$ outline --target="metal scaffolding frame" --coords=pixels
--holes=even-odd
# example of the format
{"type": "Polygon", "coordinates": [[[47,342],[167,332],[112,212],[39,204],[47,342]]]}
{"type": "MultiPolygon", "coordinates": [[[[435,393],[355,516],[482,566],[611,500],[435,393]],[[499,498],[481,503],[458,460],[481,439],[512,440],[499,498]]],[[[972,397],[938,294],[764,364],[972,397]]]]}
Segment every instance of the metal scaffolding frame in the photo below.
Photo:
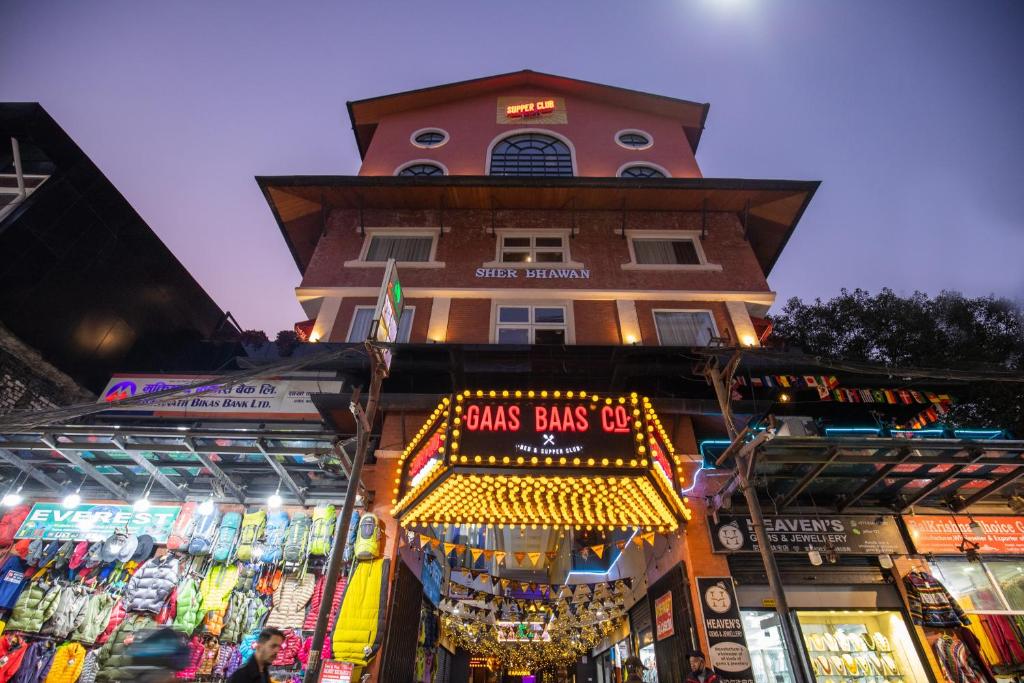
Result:
{"type": "Polygon", "coordinates": [[[338,436],[318,425],[310,428],[294,428],[255,426],[251,428],[162,425],[124,426],[97,424],[50,426],[46,429],[0,433],[0,477],[9,482],[24,474],[32,483],[21,491],[27,497],[54,497],[82,484],[80,494],[87,499],[132,499],[140,495],[151,478],[161,485],[150,494],[151,501],[178,502],[212,497],[222,502],[261,503],[279,488],[285,504],[310,504],[343,501],[347,488],[346,476],[323,471],[317,464],[321,455],[336,453],[338,436]]]}

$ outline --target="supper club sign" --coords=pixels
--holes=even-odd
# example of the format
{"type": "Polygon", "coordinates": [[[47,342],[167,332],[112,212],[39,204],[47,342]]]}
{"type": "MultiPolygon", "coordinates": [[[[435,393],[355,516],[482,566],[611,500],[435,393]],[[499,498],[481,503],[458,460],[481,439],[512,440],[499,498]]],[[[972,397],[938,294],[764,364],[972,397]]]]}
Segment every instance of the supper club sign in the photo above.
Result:
{"type": "Polygon", "coordinates": [[[444,399],[400,455],[400,472],[394,493],[394,513],[401,519],[423,523],[466,521],[462,523],[536,523],[545,518],[548,523],[605,527],[629,524],[667,530],[690,513],[679,493],[683,477],[680,462],[649,400],[636,395],[606,396],[584,391],[542,390],[467,390],[444,399]]]}

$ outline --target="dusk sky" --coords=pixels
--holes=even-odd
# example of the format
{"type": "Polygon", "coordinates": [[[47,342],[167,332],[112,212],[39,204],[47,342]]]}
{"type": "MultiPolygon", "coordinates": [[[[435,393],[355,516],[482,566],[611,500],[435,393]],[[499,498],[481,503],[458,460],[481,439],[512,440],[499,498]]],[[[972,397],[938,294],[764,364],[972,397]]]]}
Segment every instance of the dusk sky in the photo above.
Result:
{"type": "Polygon", "coordinates": [[[300,276],[253,176],[356,173],[359,162],[344,103],[352,100],[526,68],[712,104],[697,158],[706,177],[823,180],[821,186],[769,280],[782,303],[790,296],[829,297],[843,287],[936,293],[941,289],[1024,298],[1024,3],[1018,0],[866,0],[732,0],[385,2],[79,2],[6,2],[0,48],[0,101],[38,101],[92,158],[210,294],[246,328],[264,328],[271,336],[304,317],[293,295],[300,276]]]}

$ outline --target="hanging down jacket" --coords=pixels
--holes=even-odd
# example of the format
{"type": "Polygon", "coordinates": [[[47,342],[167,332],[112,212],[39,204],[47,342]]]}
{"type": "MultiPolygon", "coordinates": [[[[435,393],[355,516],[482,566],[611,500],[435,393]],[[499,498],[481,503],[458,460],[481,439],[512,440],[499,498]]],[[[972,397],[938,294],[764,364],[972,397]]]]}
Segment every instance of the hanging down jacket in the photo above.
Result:
{"type": "Polygon", "coordinates": [[[70,635],[70,639],[80,642],[88,646],[93,645],[109,623],[111,614],[116,601],[115,597],[105,592],[98,592],[89,597],[83,618],[78,626],[70,635]]]}
{"type": "Polygon", "coordinates": [[[52,636],[59,641],[65,640],[82,622],[85,616],[90,596],[84,586],[70,586],[62,590],[53,614],[50,619],[46,622],[40,632],[44,635],[52,636]]]}
{"type": "Polygon", "coordinates": [[[81,644],[70,642],[57,648],[45,679],[44,683],[77,683],[85,663],[86,653],[85,649],[81,644]]]}
{"type": "Polygon", "coordinates": [[[127,613],[125,609],[125,604],[123,600],[117,600],[112,609],[107,625],[97,638],[94,644],[101,645],[107,643],[111,635],[120,625],[126,617],[127,613]]]}
{"type": "Polygon", "coordinates": [[[229,596],[238,580],[238,569],[236,565],[214,565],[207,573],[200,586],[200,590],[203,600],[203,607],[206,611],[225,610],[227,606],[229,596]]]}
{"type": "Polygon", "coordinates": [[[100,651],[99,658],[99,671],[97,675],[97,683],[109,683],[113,681],[128,681],[136,679],[135,673],[126,669],[131,663],[127,650],[138,632],[156,627],[155,621],[149,616],[143,614],[133,613],[127,615],[100,651]]]}
{"type": "Polygon", "coordinates": [[[191,635],[202,620],[205,614],[203,607],[203,600],[196,582],[190,578],[186,578],[178,585],[177,596],[177,610],[173,625],[176,630],[187,635],[191,635]]]}
{"type": "Polygon", "coordinates": [[[44,581],[32,582],[21,594],[7,623],[6,630],[38,633],[46,621],[50,619],[55,611],[62,591],[60,587],[51,584],[44,581]]]}
{"type": "Polygon", "coordinates": [[[154,558],[143,564],[133,576],[129,583],[125,593],[126,609],[130,612],[140,611],[155,614],[160,612],[178,581],[179,564],[177,558],[170,554],[166,554],[159,558],[154,558]]]}
{"type": "Polygon", "coordinates": [[[98,660],[98,650],[90,650],[85,658],[84,663],[77,683],[95,683],[96,677],[99,669],[98,660]]]}
{"type": "Polygon", "coordinates": [[[273,607],[266,621],[267,626],[279,628],[294,628],[303,623],[306,615],[306,607],[310,600],[314,591],[315,581],[312,575],[307,574],[301,577],[295,575],[291,575],[285,578],[278,587],[273,596],[273,607]]]}
{"type": "Polygon", "coordinates": [[[38,641],[31,644],[25,654],[20,667],[14,677],[10,679],[10,683],[40,683],[44,680],[54,656],[57,647],[51,642],[47,641],[38,641]]]}

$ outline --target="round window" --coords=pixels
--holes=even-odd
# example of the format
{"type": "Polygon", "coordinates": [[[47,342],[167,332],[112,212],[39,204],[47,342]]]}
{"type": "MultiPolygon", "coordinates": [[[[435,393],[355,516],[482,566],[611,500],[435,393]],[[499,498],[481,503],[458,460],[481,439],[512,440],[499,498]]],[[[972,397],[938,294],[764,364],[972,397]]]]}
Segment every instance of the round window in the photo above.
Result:
{"type": "Polygon", "coordinates": [[[448,139],[448,134],[441,129],[425,129],[417,131],[411,136],[411,141],[415,146],[423,148],[434,148],[439,147],[446,143],[448,139]]]}
{"type": "Polygon", "coordinates": [[[642,131],[636,130],[622,130],[616,136],[616,141],[619,145],[628,149],[640,150],[649,148],[653,145],[652,137],[648,134],[642,131]]]}

